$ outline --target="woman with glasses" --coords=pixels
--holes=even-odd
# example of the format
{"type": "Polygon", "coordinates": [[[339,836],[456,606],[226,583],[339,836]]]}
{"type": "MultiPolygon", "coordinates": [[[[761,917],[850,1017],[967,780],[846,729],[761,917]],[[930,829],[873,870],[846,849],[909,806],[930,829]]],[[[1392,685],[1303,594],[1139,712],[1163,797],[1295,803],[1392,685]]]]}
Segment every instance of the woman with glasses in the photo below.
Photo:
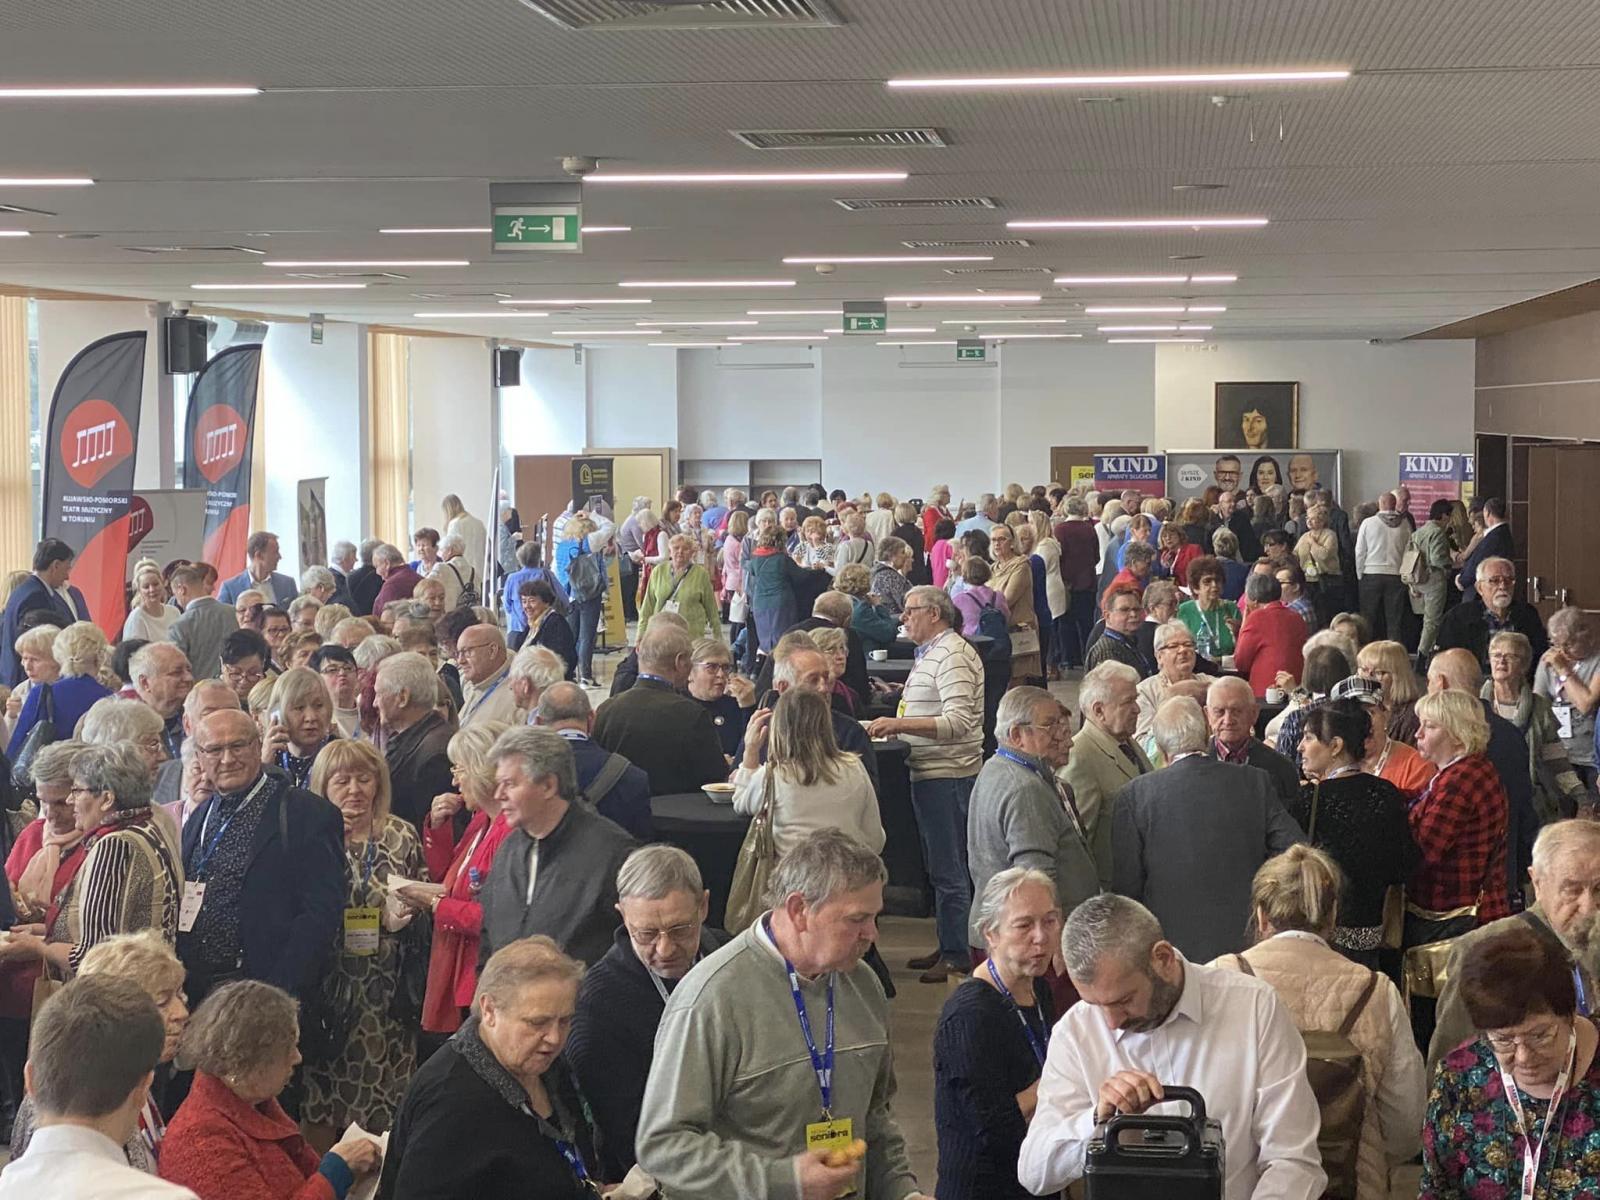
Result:
{"type": "Polygon", "coordinates": [[[1225,578],[1221,562],[1215,557],[1202,556],[1191,561],[1185,581],[1194,598],[1180,603],[1176,618],[1188,627],[1196,642],[1197,654],[1212,661],[1218,661],[1233,654],[1242,620],[1237,604],[1222,595],[1225,578]]]}
{"type": "Polygon", "coordinates": [[[359,705],[360,670],[351,651],[335,643],[326,643],[312,657],[311,668],[318,673],[332,701],[334,722],[343,737],[357,737],[361,733],[359,705]]]}
{"type": "Polygon", "coordinates": [[[109,654],[109,647],[104,634],[93,623],[85,621],[72,623],[54,636],[50,643],[51,654],[59,668],[59,675],[51,682],[36,683],[31,687],[17,717],[6,752],[8,758],[14,763],[36,724],[47,718],[52,722],[57,736],[69,736],[92,705],[113,693],[98,679],[109,654]]]}
{"type": "Polygon", "coordinates": [[[1551,702],[1568,758],[1587,790],[1593,794],[1596,784],[1595,739],[1596,711],[1600,706],[1600,648],[1596,642],[1594,618],[1583,610],[1571,605],[1554,612],[1547,624],[1551,647],[1542,657],[1535,672],[1534,690],[1551,702]]]}
{"type": "Polygon", "coordinates": [[[725,756],[731,761],[743,739],[755,699],[753,684],[749,680],[734,674],[732,654],[726,644],[711,638],[701,638],[694,642],[688,684],[689,695],[710,712],[725,756]]]}
{"type": "Polygon", "coordinates": [[[1600,1192],[1600,1071],[1596,1064],[1597,1030],[1590,1018],[1579,1015],[1572,964],[1561,942],[1520,922],[1507,922],[1504,929],[1473,942],[1461,956],[1459,992],[1478,1036],[1445,1055],[1437,1066],[1423,1126],[1423,1162],[1419,1200],[1509,1200],[1531,1196],[1547,1200],[1573,1200],[1600,1192]]]}
{"type": "Polygon", "coordinates": [[[1424,692],[1423,682],[1417,675],[1411,658],[1400,641],[1382,640],[1362,644],[1357,655],[1357,672],[1361,677],[1379,683],[1389,715],[1388,734],[1394,740],[1409,744],[1414,743],[1418,725],[1414,703],[1424,692]]]}
{"type": "Polygon", "coordinates": [[[1535,810],[1541,824],[1591,810],[1593,806],[1587,791],[1570,764],[1551,701],[1544,695],[1536,693],[1528,681],[1533,651],[1527,637],[1519,632],[1504,631],[1493,634],[1489,643],[1490,679],[1484,683],[1480,695],[1493,703],[1496,714],[1514,724],[1526,741],[1535,810]]]}
{"type": "Polygon", "coordinates": [[[1177,685],[1195,680],[1208,687],[1216,678],[1210,675],[1197,673],[1196,641],[1188,625],[1175,619],[1154,628],[1153,651],[1158,673],[1140,681],[1136,689],[1140,712],[1134,738],[1142,745],[1149,740],[1155,712],[1177,685]]]}
{"type": "Polygon", "coordinates": [[[1041,652],[1041,624],[1034,605],[1034,579],[1029,555],[1022,554],[1015,531],[1005,525],[996,525],[989,530],[990,546],[994,556],[989,585],[1005,598],[1009,612],[1008,630],[1012,644],[1010,686],[1043,682],[1044,677],[1041,652]]]}
{"type": "Polygon", "coordinates": [[[235,612],[239,627],[251,629],[258,633],[263,632],[268,597],[262,592],[255,589],[248,589],[238,595],[235,601],[235,612]]]}

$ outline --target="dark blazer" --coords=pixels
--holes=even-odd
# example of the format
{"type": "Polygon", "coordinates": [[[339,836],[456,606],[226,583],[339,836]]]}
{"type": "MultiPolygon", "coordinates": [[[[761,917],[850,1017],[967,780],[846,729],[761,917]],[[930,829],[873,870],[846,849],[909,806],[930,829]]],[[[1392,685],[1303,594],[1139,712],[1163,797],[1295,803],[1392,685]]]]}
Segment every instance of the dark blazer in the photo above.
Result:
{"type": "Polygon", "coordinates": [[[681,695],[657,679],[641,677],[632,689],[603,703],[597,712],[592,741],[602,747],[623,755],[648,774],[652,795],[696,792],[705,783],[726,781],[729,772],[710,713],[693,699],[681,695]]]}
{"type": "Polygon", "coordinates": [[[352,600],[349,606],[355,616],[370,616],[377,596],[383,585],[383,580],[371,565],[360,565],[351,572],[347,580],[348,590],[352,600]]]}
{"type": "MultiPolygon", "coordinates": [[[[1464,648],[1473,653],[1486,677],[1489,673],[1488,648],[1492,635],[1487,618],[1487,611],[1481,597],[1474,592],[1448,611],[1441,622],[1436,650],[1464,648]]],[[[1532,648],[1529,677],[1548,647],[1548,637],[1536,609],[1520,600],[1514,598],[1507,614],[1511,629],[1524,634],[1528,638],[1532,648]]]]}
{"type": "MultiPolygon", "coordinates": [[[[1275,793],[1287,807],[1297,801],[1300,793],[1300,783],[1299,770],[1294,762],[1257,738],[1252,737],[1247,750],[1248,765],[1264,770],[1271,779],[1275,793]]],[[[1207,756],[1215,760],[1217,756],[1215,739],[1208,744],[1207,756]]]]}
{"type": "MultiPolygon", "coordinates": [[[[872,695],[866,668],[865,652],[859,636],[856,631],[847,627],[847,659],[842,681],[854,691],[864,701],[872,695]]],[[[833,622],[821,617],[811,616],[793,625],[783,632],[808,632],[820,629],[836,627],[833,622]]],[[[772,657],[768,656],[756,681],[756,693],[759,698],[772,688],[774,665],[772,657]]]]}
{"type": "Polygon", "coordinates": [[[1509,522],[1504,522],[1485,531],[1484,536],[1464,561],[1457,578],[1458,583],[1463,593],[1471,594],[1475,589],[1477,567],[1485,558],[1498,557],[1514,560],[1514,544],[1509,522]]]}
{"type": "MultiPolygon", "coordinates": [[[[286,607],[299,593],[299,588],[295,580],[286,574],[274,571],[270,574],[267,587],[268,603],[286,607]]],[[[249,590],[263,590],[263,585],[252,580],[248,569],[221,583],[217,597],[221,603],[231,606],[235,604],[239,595],[249,590]]]]}
{"type": "Polygon", "coordinates": [[[565,678],[569,681],[574,680],[578,658],[575,639],[569,622],[562,614],[552,609],[542,622],[538,634],[529,640],[526,630],[511,635],[512,651],[520,650],[523,646],[531,644],[547,648],[558,654],[567,665],[565,678]]]}
{"type": "MultiPolygon", "coordinates": [[[[642,842],[650,842],[653,836],[650,781],[644,771],[630,763],[621,776],[595,805],[596,810],[642,842]]],[[[579,790],[587,796],[591,784],[606,765],[613,752],[597,745],[587,737],[568,736],[567,740],[573,754],[579,790]]]]}
{"type": "Polygon", "coordinates": [[[447,747],[452,731],[444,718],[431,712],[422,721],[387,739],[384,752],[391,779],[391,812],[415,825],[420,835],[436,795],[455,791],[447,747]]]}
{"type": "Polygon", "coordinates": [[[1261,864],[1305,837],[1274,791],[1271,778],[1259,768],[1230,766],[1196,754],[1181,758],[1162,770],[1131,780],[1118,795],[1113,810],[1113,890],[1145,903],[1161,923],[1165,935],[1190,961],[1203,962],[1245,948],[1252,879],[1261,864]]]}
{"type": "Polygon", "coordinates": [[[89,608],[81,590],[69,584],[68,590],[77,611],[71,612],[58,593],[46,586],[37,575],[31,574],[11,594],[0,617],[0,680],[9,686],[16,687],[24,677],[15,646],[23,617],[36,610],[48,610],[54,614],[53,623],[62,628],[76,621],[89,619],[89,608]]]}
{"type": "Polygon", "coordinates": [[[343,604],[355,613],[355,605],[353,596],[350,590],[349,578],[340,570],[335,567],[329,567],[335,579],[335,590],[329,602],[343,604]]]}
{"type": "MultiPolygon", "coordinates": [[[[243,974],[303,997],[317,983],[335,948],[347,895],[347,869],[342,816],[336,806],[311,792],[290,786],[268,801],[254,835],[239,902],[243,974]],[[280,838],[280,827],[287,828],[288,845],[280,838]],[[280,820],[279,808],[286,805],[286,822],[280,820]]],[[[194,812],[183,828],[182,849],[186,874],[190,871],[213,798],[194,812]]],[[[284,775],[273,766],[264,770],[284,775]]]]}
{"type": "Polygon", "coordinates": [[[1507,794],[1507,834],[1506,839],[1508,896],[1511,909],[1515,913],[1523,908],[1523,884],[1532,860],[1532,846],[1540,827],[1533,801],[1532,779],[1527,765],[1527,742],[1524,734],[1513,723],[1495,713],[1492,698],[1482,701],[1490,732],[1490,740],[1486,753],[1500,778],[1507,794]]]}

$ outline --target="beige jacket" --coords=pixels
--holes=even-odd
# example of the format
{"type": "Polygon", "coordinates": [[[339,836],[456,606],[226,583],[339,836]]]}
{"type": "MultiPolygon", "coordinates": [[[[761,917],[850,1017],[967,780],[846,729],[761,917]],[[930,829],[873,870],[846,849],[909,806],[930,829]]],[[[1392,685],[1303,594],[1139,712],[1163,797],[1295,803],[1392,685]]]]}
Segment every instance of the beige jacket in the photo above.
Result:
{"type": "Polygon", "coordinates": [[[1138,766],[1124,754],[1114,739],[1089,720],[1075,735],[1068,765],[1057,770],[1056,776],[1071,788],[1092,847],[1102,887],[1110,889],[1112,874],[1112,816],[1114,798],[1128,782],[1154,769],[1143,751],[1130,742],[1138,766]]]}
{"type": "MultiPolygon", "coordinates": [[[[1407,1013],[1394,982],[1380,975],[1378,985],[1349,1036],[1362,1053],[1367,1102],[1357,1166],[1357,1200],[1386,1200],[1390,1193],[1389,1166],[1408,1160],[1417,1152],[1427,1096],[1422,1057],[1414,1043],[1407,1013]]],[[[1312,934],[1287,933],[1267,939],[1244,953],[1254,974],[1272,985],[1301,1030],[1337,1031],[1367,985],[1371,972],[1341,955],[1312,934]]],[[[1236,957],[1224,954],[1209,965],[1239,970],[1236,957]]]]}

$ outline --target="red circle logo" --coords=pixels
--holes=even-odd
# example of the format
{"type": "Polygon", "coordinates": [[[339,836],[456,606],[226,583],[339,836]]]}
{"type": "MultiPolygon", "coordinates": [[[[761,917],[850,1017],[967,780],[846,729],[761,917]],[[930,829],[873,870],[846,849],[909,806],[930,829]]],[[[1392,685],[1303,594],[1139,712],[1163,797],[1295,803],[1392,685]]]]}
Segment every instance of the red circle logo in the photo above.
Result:
{"type": "Polygon", "coordinates": [[[119,411],[107,401],[92,398],[77,406],[64,422],[58,451],[69,475],[82,489],[91,489],[107,474],[134,452],[132,433],[119,411]]]}
{"type": "Polygon", "coordinates": [[[190,452],[202,476],[210,483],[214,484],[237,467],[243,458],[247,441],[245,421],[236,410],[225,404],[216,404],[205,412],[196,423],[193,443],[190,452]]]}

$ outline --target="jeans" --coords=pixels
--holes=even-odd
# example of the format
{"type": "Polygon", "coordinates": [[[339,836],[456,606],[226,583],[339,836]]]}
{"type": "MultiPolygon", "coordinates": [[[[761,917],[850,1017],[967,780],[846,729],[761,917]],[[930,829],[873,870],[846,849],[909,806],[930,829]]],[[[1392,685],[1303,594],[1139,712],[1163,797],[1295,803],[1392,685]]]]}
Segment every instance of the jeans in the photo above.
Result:
{"type": "Polygon", "coordinates": [[[604,596],[586,601],[573,601],[566,616],[575,638],[579,662],[579,677],[586,679],[593,679],[593,656],[599,620],[604,600],[604,596]]]}
{"type": "MultiPolygon", "coordinates": [[[[628,623],[636,622],[638,618],[636,596],[639,579],[638,566],[625,554],[620,556],[619,568],[620,586],[624,619],[628,623]]],[[[422,1060],[418,1058],[419,1065],[422,1060]]]]}
{"type": "Polygon", "coordinates": [[[970,962],[968,923],[972,892],[967,860],[967,823],[969,803],[976,776],[915,780],[911,781],[911,796],[928,875],[934,887],[936,925],[941,958],[952,961],[970,962]]]}

